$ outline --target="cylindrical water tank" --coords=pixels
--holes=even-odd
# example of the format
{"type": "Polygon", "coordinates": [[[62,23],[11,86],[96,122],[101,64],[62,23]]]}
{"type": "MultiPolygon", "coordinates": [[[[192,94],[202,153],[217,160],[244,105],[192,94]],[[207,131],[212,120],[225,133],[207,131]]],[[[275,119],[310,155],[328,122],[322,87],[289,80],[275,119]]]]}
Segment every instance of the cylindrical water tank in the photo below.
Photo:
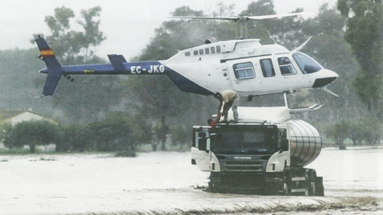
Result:
{"type": "Polygon", "coordinates": [[[290,146],[291,166],[304,166],[309,164],[313,161],[318,157],[322,147],[322,139],[317,129],[308,123],[302,120],[290,120],[290,146]]]}

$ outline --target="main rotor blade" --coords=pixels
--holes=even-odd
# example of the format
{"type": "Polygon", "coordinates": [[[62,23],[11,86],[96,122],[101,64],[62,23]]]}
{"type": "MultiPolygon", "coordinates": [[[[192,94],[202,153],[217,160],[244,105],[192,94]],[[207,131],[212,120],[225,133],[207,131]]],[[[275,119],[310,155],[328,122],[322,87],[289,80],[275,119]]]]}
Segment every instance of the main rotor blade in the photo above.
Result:
{"type": "Polygon", "coordinates": [[[193,19],[210,20],[231,20],[236,21],[240,19],[240,17],[206,17],[190,16],[175,16],[171,17],[167,17],[170,18],[187,19],[193,19]]]}
{"type": "Polygon", "coordinates": [[[247,21],[250,20],[258,20],[271,19],[287,17],[302,15],[308,13],[300,12],[296,12],[298,13],[280,14],[267,15],[255,16],[240,16],[220,17],[202,17],[196,16],[181,16],[167,17],[169,18],[188,19],[192,19],[211,20],[230,20],[234,21],[243,20],[247,21]]]}
{"type": "Polygon", "coordinates": [[[281,14],[268,15],[254,16],[249,16],[245,17],[246,19],[251,20],[261,20],[268,19],[281,18],[285,17],[296,16],[306,14],[303,12],[299,12],[297,13],[281,14]]]}
{"type": "Polygon", "coordinates": [[[303,47],[305,47],[306,44],[311,40],[312,36],[310,36],[305,42],[298,47],[293,50],[292,52],[300,51],[303,47]]]}

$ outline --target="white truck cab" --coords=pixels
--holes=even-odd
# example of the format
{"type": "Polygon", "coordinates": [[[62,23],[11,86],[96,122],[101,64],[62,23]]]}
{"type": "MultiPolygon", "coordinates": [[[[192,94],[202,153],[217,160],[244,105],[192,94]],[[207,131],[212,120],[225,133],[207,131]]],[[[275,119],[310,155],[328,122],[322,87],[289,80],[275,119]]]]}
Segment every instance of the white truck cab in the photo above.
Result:
{"type": "Polygon", "coordinates": [[[214,126],[193,126],[193,142],[191,152],[192,164],[197,165],[200,170],[206,172],[211,172],[209,186],[209,190],[216,192],[222,191],[245,192],[260,191],[264,193],[274,193],[278,192],[287,194],[298,193],[309,195],[323,195],[323,179],[316,176],[315,170],[302,167],[317,159],[321,149],[322,141],[318,131],[311,125],[304,121],[291,119],[289,109],[285,107],[267,107],[263,108],[245,107],[237,107],[240,118],[238,122],[220,123],[214,126]]]}

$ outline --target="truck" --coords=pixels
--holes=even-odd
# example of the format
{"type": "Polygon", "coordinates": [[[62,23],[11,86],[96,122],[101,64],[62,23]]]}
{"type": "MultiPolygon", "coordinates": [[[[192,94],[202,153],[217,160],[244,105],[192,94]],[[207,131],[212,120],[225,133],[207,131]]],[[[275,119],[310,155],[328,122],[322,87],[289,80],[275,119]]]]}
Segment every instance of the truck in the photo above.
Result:
{"type": "Polygon", "coordinates": [[[193,141],[191,151],[191,162],[204,172],[210,172],[208,191],[214,192],[251,193],[291,195],[324,196],[323,177],[316,176],[316,170],[304,167],[312,162],[319,156],[322,145],[322,139],[317,129],[305,121],[291,118],[290,110],[286,107],[238,107],[239,119],[235,121],[221,122],[213,126],[193,126],[193,141]]]}

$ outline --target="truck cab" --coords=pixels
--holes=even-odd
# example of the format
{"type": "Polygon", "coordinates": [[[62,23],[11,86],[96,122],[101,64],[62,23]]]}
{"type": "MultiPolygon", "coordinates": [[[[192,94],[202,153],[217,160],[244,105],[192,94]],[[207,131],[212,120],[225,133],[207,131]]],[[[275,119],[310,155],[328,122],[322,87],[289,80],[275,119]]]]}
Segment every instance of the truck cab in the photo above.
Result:
{"type": "Polygon", "coordinates": [[[302,167],[314,160],[319,154],[322,142],[319,134],[313,126],[301,120],[292,120],[288,108],[284,107],[261,108],[239,107],[238,110],[240,118],[238,122],[220,123],[214,126],[193,126],[193,142],[191,150],[192,165],[197,165],[201,171],[210,172],[209,190],[215,192],[245,192],[260,191],[264,193],[304,193],[308,195],[321,194],[322,182],[315,183],[318,179],[315,170],[307,169],[302,167]]]}

